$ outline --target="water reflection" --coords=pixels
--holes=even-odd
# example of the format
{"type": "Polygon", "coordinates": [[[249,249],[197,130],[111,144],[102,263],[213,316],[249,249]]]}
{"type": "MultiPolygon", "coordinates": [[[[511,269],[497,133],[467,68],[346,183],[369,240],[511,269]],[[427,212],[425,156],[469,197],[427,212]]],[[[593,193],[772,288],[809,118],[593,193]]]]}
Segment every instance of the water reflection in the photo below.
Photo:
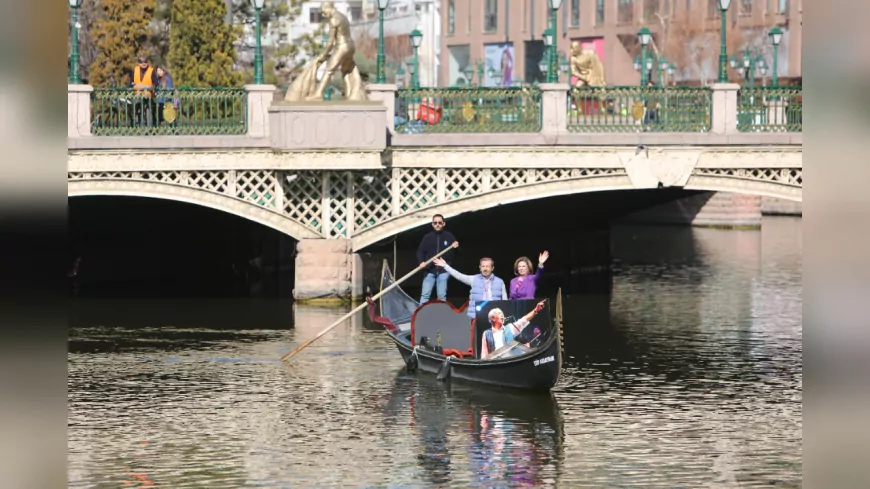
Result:
{"type": "Polygon", "coordinates": [[[605,287],[565,298],[565,370],[552,395],[537,396],[459,382],[439,383],[431,375],[402,373],[403,362],[391,341],[361,315],[335,329],[284,365],[277,358],[344,315],[349,309],[303,306],[277,301],[76,301],[71,316],[69,351],[69,486],[74,487],[120,487],[154,483],[155,487],[422,487],[668,487],[801,486],[802,321],[800,219],[765,220],[761,232],[650,227],[614,229],[614,273],[605,287]]]}

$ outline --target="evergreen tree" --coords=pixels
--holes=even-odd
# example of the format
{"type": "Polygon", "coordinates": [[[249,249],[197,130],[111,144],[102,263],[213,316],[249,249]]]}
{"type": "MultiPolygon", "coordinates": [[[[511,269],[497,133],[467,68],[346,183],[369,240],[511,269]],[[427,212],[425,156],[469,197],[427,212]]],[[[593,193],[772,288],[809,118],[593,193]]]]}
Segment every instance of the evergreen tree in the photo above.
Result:
{"type": "Polygon", "coordinates": [[[233,43],[238,37],[238,30],[227,22],[227,9],[223,0],[173,0],[172,7],[170,42],[168,62],[176,86],[206,87],[211,86],[231,87],[240,85],[242,79],[241,74],[234,69],[235,51],[233,43]]]}
{"type": "Polygon", "coordinates": [[[138,55],[147,54],[144,49],[149,33],[149,24],[152,18],[155,0],[140,0],[133,2],[126,0],[100,0],[97,17],[91,25],[89,32],[96,54],[94,60],[90,66],[89,83],[94,86],[115,85],[121,87],[128,86],[131,81],[129,72],[135,64],[138,55]]]}

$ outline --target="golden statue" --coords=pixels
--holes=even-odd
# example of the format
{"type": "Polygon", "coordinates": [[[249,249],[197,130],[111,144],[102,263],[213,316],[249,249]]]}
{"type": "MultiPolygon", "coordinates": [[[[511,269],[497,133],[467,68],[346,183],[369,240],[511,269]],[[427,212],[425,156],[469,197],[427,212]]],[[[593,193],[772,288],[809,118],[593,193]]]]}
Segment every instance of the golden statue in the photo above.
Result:
{"type": "Polygon", "coordinates": [[[367,100],[361,75],[353,59],[355,52],[355,45],[350,33],[350,26],[347,17],[336,10],[332,1],[326,1],[321,6],[321,14],[323,18],[327,19],[330,31],[329,38],[322,54],[312,62],[290,85],[285,95],[287,101],[324,100],[324,94],[336,71],[340,70],[343,78],[344,86],[344,99],[352,101],[362,101],[367,100]],[[323,77],[318,85],[316,77],[317,69],[326,61],[326,68],[323,77]],[[328,53],[335,48],[331,55],[328,53]]]}
{"type": "Polygon", "coordinates": [[[577,80],[573,85],[579,87],[587,86],[594,87],[606,86],[606,82],[603,64],[594,50],[588,49],[583,49],[581,44],[577,41],[573,41],[571,45],[571,52],[570,65],[571,73],[577,80]]]}

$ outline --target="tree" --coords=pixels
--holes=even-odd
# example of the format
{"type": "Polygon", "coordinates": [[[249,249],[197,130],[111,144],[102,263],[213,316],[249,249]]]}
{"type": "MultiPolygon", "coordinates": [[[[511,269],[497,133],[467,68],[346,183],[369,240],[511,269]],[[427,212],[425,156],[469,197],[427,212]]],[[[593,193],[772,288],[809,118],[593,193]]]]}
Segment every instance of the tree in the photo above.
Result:
{"type": "Polygon", "coordinates": [[[173,80],[177,86],[205,87],[212,86],[239,86],[243,77],[234,67],[236,53],[233,44],[238,37],[239,31],[227,22],[227,9],[223,0],[173,0],[172,7],[170,42],[168,63],[173,75],[173,80]]]}
{"type": "Polygon", "coordinates": [[[134,2],[127,0],[100,0],[97,17],[90,28],[90,34],[96,54],[89,71],[89,81],[92,86],[108,85],[127,86],[131,82],[130,71],[136,63],[136,56],[144,54],[144,48],[148,35],[148,27],[153,15],[155,0],[142,0],[134,2]]]}

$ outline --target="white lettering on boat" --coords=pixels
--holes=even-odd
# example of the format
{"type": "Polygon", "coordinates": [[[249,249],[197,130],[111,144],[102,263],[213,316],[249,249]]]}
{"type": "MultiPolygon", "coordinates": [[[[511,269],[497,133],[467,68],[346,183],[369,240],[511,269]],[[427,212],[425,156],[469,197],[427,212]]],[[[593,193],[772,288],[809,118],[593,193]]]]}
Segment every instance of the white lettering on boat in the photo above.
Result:
{"type": "Polygon", "coordinates": [[[549,363],[554,361],[554,356],[550,356],[538,360],[534,360],[534,365],[537,366],[544,364],[549,363]]]}

